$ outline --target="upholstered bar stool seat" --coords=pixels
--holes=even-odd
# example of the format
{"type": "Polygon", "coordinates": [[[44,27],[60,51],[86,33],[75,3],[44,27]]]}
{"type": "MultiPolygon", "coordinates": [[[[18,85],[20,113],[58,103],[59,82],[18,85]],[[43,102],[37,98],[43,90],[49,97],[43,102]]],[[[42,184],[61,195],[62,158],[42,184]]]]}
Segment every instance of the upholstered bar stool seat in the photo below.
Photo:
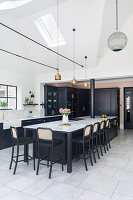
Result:
{"type": "Polygon", "coordinates": [[[23,138],[19,138],[18,141],[14,139],[14,143],[18,144],[17,143],[20,145],[31,144],[35,141],[31,138],[29,137],[25,137],[23,138]]]}

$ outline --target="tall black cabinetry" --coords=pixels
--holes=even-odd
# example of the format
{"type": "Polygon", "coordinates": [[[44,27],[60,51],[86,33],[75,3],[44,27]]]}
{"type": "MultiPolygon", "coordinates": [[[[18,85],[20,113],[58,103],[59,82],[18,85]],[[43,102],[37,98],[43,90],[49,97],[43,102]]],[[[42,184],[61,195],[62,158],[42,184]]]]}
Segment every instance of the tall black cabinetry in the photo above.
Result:
{"type": "Polygon", "coordinates": [[[100,89],[95,89],[95,114],[96,116],[105,115],[105,114],[109,116],[117,116],[119,117],[119,88],[109,88],[103,89],[104,88],[100,89]]]}
{"type": "Polygon", "coordinates": [[[59,113],[58,110],[58,89],[57,87],[53,87],[46,85],[44,87],[44,94],[45,110],[45,115],[48,116],[57,115],[59,113]]]}

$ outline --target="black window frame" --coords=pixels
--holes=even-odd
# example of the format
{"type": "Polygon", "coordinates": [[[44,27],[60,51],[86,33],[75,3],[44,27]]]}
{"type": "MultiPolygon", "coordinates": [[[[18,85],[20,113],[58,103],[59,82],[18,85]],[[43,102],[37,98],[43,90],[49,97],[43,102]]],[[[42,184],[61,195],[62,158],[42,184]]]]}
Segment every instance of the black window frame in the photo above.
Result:
{"type": "MultiPolygon", "coordinates": [[[[12,85],[0,84],[0,86],[6,86],[7,88],[7,94],[6,95],[8,96],[4,97],[0,97],[0,99],[7,99],[7,103],[8,103],[8,99],[16,99],[16,106],[15,110],[17,110],[17,86],[12,85]],[[8,89],[9,87],[13,87],[16,88],[16,97],[9,97],[8,94],[8,89]]],[[[12,110],[14,109],[6,109],[2,108],[2,109],[0,107],[0,110],[12,110]]]]}

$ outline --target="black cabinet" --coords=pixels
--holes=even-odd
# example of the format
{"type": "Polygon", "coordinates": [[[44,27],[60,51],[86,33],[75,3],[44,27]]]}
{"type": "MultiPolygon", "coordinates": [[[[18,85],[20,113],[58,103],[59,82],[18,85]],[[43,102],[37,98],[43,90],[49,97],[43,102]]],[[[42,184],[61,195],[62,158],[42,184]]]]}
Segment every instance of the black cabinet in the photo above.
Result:
{"type": "Polygon", "coordinates": [[[45,110],[45,114],[46,116],[50,116],[59,114],[58,107],[58,88],[56,87],[54,87],[46,85],[44,87],[44,96],[45,110]]]}
{"type": "Polygon", "coordinates": [[[119,117],[119,89],[117,88],[108,88],[104,89],[95,89],[95,115],[98,116],[102,115],[113,116],[117,116],[119,117]]]}
{"type": "Polygon", "coordinates": [[[89,116],[90,114],[90,90],[88,89],[78,89],[78,116],[89,116]]]}

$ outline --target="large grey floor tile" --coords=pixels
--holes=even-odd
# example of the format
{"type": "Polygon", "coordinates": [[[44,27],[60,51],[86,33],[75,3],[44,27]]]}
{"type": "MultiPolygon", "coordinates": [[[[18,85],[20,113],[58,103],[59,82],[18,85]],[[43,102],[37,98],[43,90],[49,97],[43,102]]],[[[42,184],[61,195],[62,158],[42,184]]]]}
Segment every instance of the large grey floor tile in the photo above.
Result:
{"type": "Polygon", "coordinates": [[[104,196],[98,193],[90,191],[85,191],[79,196],[78,200],[110,200],[110,197],[108,196],[104,196]]]}
{"type": "Polygon", "coordinates": [[[118,184],[115,192],[121,194],[121,195],[125,195],[133,197],[133,180],[131,184],[131,182],[119,182],[118,184]]]}
{"type": "Polygon", "coordinates": [[[38,198],[28,195],[18,191],[14,191],[10,192],[7,196],[6,194],[3,198],[0,199],[3,200],[40,200],[38,198]]]}
{"type": "Polygon", "coordinates": [[[112,180],[105,177],[99,177],[95,175],[91,175],[93,176],[88,176],[86,180],[85,178],[85,181],[84,181],[77,187],[89,190],[105,195],[111,196],[113,193],[117,185],[117,181],[112,180]]]}
{"type": "Polygon", "coordinates": [[[53,180],[46,178],[45,178],[41,179],[41,180],[36,182],[32,185],[23,191],[25,193],[31,195],[36,196],[43,191],[49,186],[52,184],[53,184],[53,180]]]}
{"type": "Polygon", "coordinates": [[[57,183],[54,183],[47,188],[47,189],[40,193],[37,197],[38,197],[44,200],[76,200],[82,192],[82,190],[78,188],[71,186],[67,184],[61,183],[55,182],[57,183]]]}
{"type": "Polygon", "coordinates": [[[112,200],[133,200],[133,198],[128,196],[118,194],[114,194],[111,199],[112,200]]]}
{"type": "Polygon", "coordinates": [[[22,191],[30,186],[36,182],[37,182],[37,180],[33,178],[30,178],[25,176],[21,176],[19,177],[14,180],[13,180],[7,184],[7,186],[13,189],[17,190],[22,191]]]}

